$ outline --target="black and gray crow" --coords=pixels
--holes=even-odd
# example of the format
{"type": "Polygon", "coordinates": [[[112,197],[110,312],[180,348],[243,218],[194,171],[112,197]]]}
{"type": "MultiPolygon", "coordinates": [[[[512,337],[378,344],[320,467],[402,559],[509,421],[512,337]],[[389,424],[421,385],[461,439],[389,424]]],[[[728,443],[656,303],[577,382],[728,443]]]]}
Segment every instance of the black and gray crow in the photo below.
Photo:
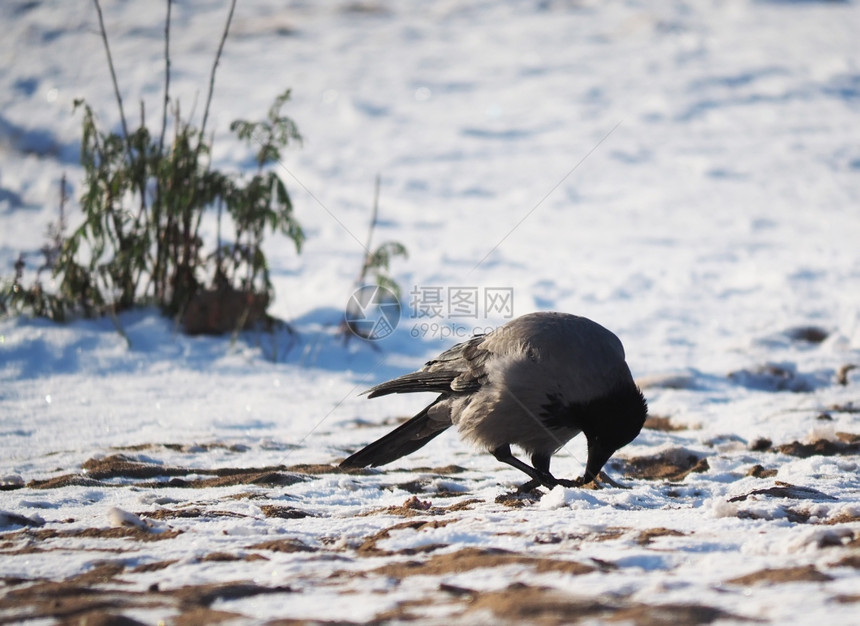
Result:
{"type": "Polygon", "coordinates": [[[417,450],[454,424],[463,438],[492,453],[495,458],[526,473],[531,479],[520,487],[521,491],[540,486],[581,486],[593,481],[614,452],[638,436],[647,416],[647,403],[632,378],[621,342],[611,331],[584,317],[555,312],[541,312],[521,316],[487,334],[475,336],[432,359],[419,370],[376,386],[366,392],[370,398],[395,393],[433,392],[440,394],[430,405],[390,433],[347,458],[339,465],[345,469],[384,465],[417,450]],[[555,478],[550,472],[550,457],[580,432],[587,438],[588,456],[584,475],[575,481],[555,478]],[[531,466],[513,455],[511,445],[517,446],[530,456],[531,466]]]}

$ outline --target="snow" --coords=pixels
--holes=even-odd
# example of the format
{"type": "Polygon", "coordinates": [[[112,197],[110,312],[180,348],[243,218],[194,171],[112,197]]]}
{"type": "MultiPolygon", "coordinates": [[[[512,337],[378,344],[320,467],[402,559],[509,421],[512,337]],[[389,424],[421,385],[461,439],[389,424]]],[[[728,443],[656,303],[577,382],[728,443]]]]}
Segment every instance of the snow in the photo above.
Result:
{"type": "MultiPolygon", "coordinates": [[[[261,116],[284,87],[294,88],[288,109],[306,140],[279,165],[309,239],[300,257],[283,237],[266,244],[277,296],[270,312],[290,322],[297,333],[246,333],[236,340],[185,336],[150,309],[119,316],[127,342],[108,319],[61,325],[27,318],[0,322],[0,578],[68,580],[110,560],[124,560],[123,589],[139,591],[241,581],[293,590],[219,599],[210,606],[258,622],[281,618],[368,621],[395,610],[428,624],[479,619],[440,584],[489,593],[518,583],[611,602],[652,605],[694,604],[721,609],[726,623],[747,618],[769,623],[856,624],[860,507],[859,454],[793,456],[779,447],[858,435],[858,368],[836,383],[840,367],[860,363],[860,7],[854,2],[471,2],[353,3],[256,0],[239,3],[218,73],[212,116],[215,164],[229,170],[251,167],[248,151],[229,136],[229,121],[261,116]],[[360,391],[410,370],[462,338],[506,321],[498,312],[418,318],[414,311],[433,288],[448,296],[456,288],[512,290],[514,314],[558,309],[590,317],[618,333],[653,415],[667,417],[679,430],[646,430],[608,466],[611,476],[630,489],[554,490],[519,507],[495,501],[522,481],[522,475],[446,434],[407,458],[365,474],[300,474],[292,485],[158,486],[121,477],[42,490],[34,482],[71,474],[86,478],[85,462],[121,454],[134,461],[193,471],[181,479],[210,478],[207,469],[330,465],[392,428],[395,418],[417,412],[429,398],[396,396],[367,401],[360,391]],[[404,290],[402,318],[394,334],[372,345],[335,336],[360,263],[377,172],[382,181],[377,241],[401,240],[411,253],[392,268],[404,290]],[[584,574],[541,572],[521,563],[400,578],[372,572],[388,564],[453,554],[468,547],[604,565],[584,574]],[[637,458],[706,458],[708,468],[674,480],[627,476],[637,458]],[[153,541],[75,534],[40,540],[44,551],[24,550],[20,530],[112,528],[170,536],[153,541]],[[830,579],[733,584],[749,573],[810,565],[830,579]],[[288,552],[251,548],[271,539],[294,539],[315,550],[288,552]],[[429,507],[406,516],[412,482],[429,507]],[[268,515],[267,504],[308,512],[300,519],[268,515]],[[385,528],[369,556],[358,548],[385,528]],[[168,568],[132,572],[129,568],[169,561],[168,568]],[[776,473],[759,478],[748,474],[756,463],[776,473]],[[231,553],[238,561],[205,560],[213,552],[231,553]],[[804,328],[820,329],[821,341],[804,340],[804,328]],[[191,508],[203,510],[198,516],[166,515],[191,508]],[[781,496],[755,492],[791,485],[781,496]],[[450,476],[427,468],[462,467],[450,476]],[[654,528],[674,531],[643,539],[654,528]],[[425,526],[392,528],[418,519],[425,526]]],[[[56,217],[60,177],[66,173],[74,196],[80,195],[79,123],[71,102],[85,96],[103,123],[118,128],[118,116],[91,4],[8,2],[0,7],[7,34],[0,42],[0,270],[7,276],[21,251],[37,266],[46,227],[56,217]]],[[[163,88],[163,5],[105,2],[103,8],[129,119],[137,119],[141,97],[154,120],[163,88]]],[[[175,4],[171,40],[174,95],[199,114],[228,2],[206,1],[175,4]]],[[[553,473],[571,478],[582,472],[583,442],[573,441],[554,458],[553,473]]],[[[177,616],[178,608],[129,606],[124,614],[149,623],[177,616]]],[[[5,603],[19,587],[10,583],[0,593],[2,619],[25,619],[5,603]]]]}

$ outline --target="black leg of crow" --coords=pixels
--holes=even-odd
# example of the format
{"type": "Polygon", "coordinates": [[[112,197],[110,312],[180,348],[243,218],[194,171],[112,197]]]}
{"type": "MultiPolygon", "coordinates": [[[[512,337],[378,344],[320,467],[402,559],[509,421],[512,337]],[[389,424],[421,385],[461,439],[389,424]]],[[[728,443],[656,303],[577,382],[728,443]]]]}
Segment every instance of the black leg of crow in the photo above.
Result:
{"type": "Polygon", "coordinates": [[[491,451],[495,458],[501,462],[508,464],[524,472],[533,479],[518,488],[519,492],[528,491],[539,485],[545,486],[551,489],[558,484],[557,479],[550,474],[548,470],[548,460],[546,464],[547,470],[544,471],[539,468],[535,468],[516,458],[512,453],[509,445],[505,444],[491,451]]]}

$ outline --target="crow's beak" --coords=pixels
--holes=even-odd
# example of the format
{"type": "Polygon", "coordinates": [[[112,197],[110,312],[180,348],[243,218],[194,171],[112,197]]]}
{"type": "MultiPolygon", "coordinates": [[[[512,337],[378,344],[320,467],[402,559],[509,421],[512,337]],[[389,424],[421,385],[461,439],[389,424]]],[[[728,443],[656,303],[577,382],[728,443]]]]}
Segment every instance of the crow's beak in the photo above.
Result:
{"type": "Polygon", "coordinates": [[[588,440],[588,458],[584,475],[582,479],[582,484],[587,484],[592,481],[597,479],[597,477],[604,465],[616,450],[605,447],[597,438],[592,438],[588,440]]]}

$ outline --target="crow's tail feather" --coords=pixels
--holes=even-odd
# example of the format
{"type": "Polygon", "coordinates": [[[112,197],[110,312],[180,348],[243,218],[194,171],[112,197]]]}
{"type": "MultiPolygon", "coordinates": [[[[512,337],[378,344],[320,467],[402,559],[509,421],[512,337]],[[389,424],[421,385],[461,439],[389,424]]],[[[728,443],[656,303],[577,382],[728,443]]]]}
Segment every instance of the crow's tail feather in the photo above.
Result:
{"type": "Polygon", "coordinates": [[[396,393],[434,392],[443,393],[450,393],[452,381],[458,377],[461,372],[455,371],[418,371],[380,384],[364,392],[371,398],[396,393]]]}
{"type": "Polygon", "coordinates": [[[352,455],[339,464],[341,468],[359,468],[384,465],[418,450],[447,429],[451,424],[431,419],[428,414],[432,404],[391,432],[352,455]]]}

